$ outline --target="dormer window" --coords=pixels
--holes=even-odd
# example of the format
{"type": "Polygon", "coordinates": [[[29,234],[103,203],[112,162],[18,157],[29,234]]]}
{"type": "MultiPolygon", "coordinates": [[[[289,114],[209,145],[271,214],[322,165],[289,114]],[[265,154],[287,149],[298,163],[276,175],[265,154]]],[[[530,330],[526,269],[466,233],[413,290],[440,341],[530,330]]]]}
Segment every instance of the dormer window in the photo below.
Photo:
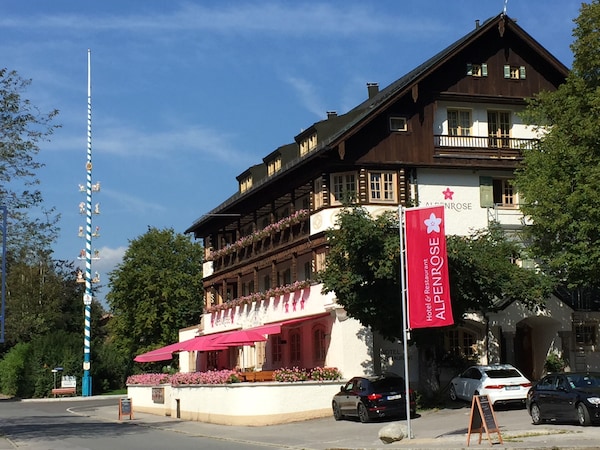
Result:
{"type": "Polygon", "coordinates": [[[246,191],[252,187],[252,176],[250,175],[241,181],[240,182],[240,192],[242,193],[246,191]]]}
{"type": "Polygon", "coordinates": [[[468,65],[467,63],[467,75],[475,77],[487,77],[488,75],[488,70],[487,65],[486,63],[478,64],[473,64],[469,63],[468,65]]]}
{"type": "Polygon", "coordinates": [[[281,158],[280,156],[276,158],[270,161],[269,161],[267,169],[268,171],[268,176],[270,176],[281,170],[281,158]]]}
{"type": "Polygon", "coordinates": [[[316,148],[317,144],[317,135],[318,134],[314,133],[300,142],[300,155],[302,156],[306,154],[316,148]]]}

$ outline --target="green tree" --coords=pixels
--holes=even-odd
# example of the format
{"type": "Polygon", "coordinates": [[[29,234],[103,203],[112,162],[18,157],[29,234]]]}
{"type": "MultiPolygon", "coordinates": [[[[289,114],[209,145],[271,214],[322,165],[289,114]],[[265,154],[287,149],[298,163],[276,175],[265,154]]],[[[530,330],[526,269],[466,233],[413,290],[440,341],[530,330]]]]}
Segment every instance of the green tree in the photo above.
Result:
{"type": "Polygon", "coordinates": [[[571,46],[574,54],[573,67],[565,82],[555,92],[543,92],[531,99],[523,116],[528,124],[542,124],[536,128],[541,132],[541,140],[537,149],[525,150],[521,168],[517,171],[515,183],[522,198],[521,209],[532,220],[526,231],[526,237],[534,257],[538,258],[544,271],[555,276],[561,283],[570,288],[600,288],[600,182],[600,58],[600,4],[597,0],[581,6],[580,15],[575,19],[574,42],[571,46]]]}
{"type": "Polygon", "coordinates": [[[51,334],[59,330],[70,332],[81,332],[83,325],[82,287],[76,284],[72,265],[63,261],[53,261],[46,252],[41,252],[36,262],[31,255],[27,261],[14,261],[11,257],[7,279],[6,314],[5,335],[7,345],[11,346],[18,342],[30,342],[35,336],[51,334]]]}
{"type": "Polygon", "coordinates": [[[40,143],[47,140],[59,126],[52,123],[59,111],[55,110],[48,113],[42,113],[27,99],[22,95],[32,81],[23,79],[15,72],[0,68],[0,204],[8,208],[8,220],[10,233],[7,234],[8,247],[17,249],[28,248],[49,248],[50,244],[56,237],[57,230],[56,225],[58,218],[52,209],[44,209],[42,194],[38,187],[40,183],[36,173],[44,165],[36,160],[40,143]]]}
{"type": "Polygon", "coordinates": [[[130,242],[122,263],[109,276],[110,291],[106,298],[113,316],[109,324],[114,345],[130,363],[135,354],[178,341],[178,330],[198,323],[203,309],[202,271],[203,251],[202,246],[193,242],[184,235],[176,233],[172,229],[160,230],[150,226],[146,234],[130,242]]]}
{"type": "MultiPolygon", "coordinates": [[[[402,316],[400,294],[400,260],[399,231],[397,214],[388,212],[374,218],[362,207],[354,206],[343,209],[338,216],[335,228],[327,232],[329,248],[326,268],[318,274],[325,293],[334,292],[338,303],[344,307],[349,315],[386,338],[402,338],[402,316]]],[[[531,308],[542,303],[551,291],[553,284],[552,280],[539,272],[522,268],[513,262],[518,259],[526,259],[525,251],[516,236],[507,236],[497,224],[492,223],[488,229],[482,230],[470,236],[447,236],[448,261],[453,317],[459,323],[466,311],[486,312],[513,300],[519,300],[531,308]]],[[[430,393],[440,387],[434,368],[444,356],[440,342],[443,334],[431,329],[421,329],[412,331],[412,337],[419,347],[421,362],[419,366],[426,371],[419,379],[430,393]]]]}

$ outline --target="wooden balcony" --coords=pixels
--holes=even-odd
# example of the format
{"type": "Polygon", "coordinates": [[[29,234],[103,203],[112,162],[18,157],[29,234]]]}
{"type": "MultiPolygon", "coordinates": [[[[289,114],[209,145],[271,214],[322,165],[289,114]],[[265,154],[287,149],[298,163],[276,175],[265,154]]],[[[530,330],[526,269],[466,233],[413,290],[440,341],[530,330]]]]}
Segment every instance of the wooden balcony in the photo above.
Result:
{"type": "Polygon", "coordinates": [[[539,139],[530,139],[501,137],[479,136],[462,136],[434,135],[434,156],[439,157],[466,158],[499,159],[520,159],[522,150],[536,149],[539,139]]]}
{"type": "Polygon", "coordinates": [[[309,235],[309,218],[305,217],[297,222],[290,225],[282,229],[268,233],[257,233],[258,237],[249,240],[243,245],[231,246],[227,252],[213,252],[212,257],[214,274],[224,271],[228,271],[241,266],[263,259],[267,256],[284,250],[308,239],[309,235]]]}

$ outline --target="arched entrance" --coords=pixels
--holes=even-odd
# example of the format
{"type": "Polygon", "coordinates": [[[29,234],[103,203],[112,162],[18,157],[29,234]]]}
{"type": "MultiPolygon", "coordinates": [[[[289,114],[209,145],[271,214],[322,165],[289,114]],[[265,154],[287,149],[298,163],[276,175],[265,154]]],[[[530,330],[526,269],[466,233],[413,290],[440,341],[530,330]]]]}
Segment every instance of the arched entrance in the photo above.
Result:
{"type": "Polygon", "coordinates": [[[514,344],[515,366],[519,368],[530,380],[538,380],[545,372],[544,366],[548,352],[551,348],[562,349],[562,343],[558,333],[561,328],[561,323],[557,320],[547,316],[532,316],[519,321],[516,325],[514,344]]]}

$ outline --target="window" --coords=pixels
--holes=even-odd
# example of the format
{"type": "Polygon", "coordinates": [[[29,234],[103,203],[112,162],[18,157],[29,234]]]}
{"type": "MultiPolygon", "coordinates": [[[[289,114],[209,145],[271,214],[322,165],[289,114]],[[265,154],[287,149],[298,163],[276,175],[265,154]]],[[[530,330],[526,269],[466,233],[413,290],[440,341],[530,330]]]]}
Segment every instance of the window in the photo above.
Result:
{"type": "Polygon", "coordinates": [[[596,344],[596,335],[597,325],[593,324],[581,324],[575,326],[576,343],[581,346],[591,346],[596,344]]]}
{"type": "Polygon", "coordinates": [[[406,118],[402,117],[390,117],[390,130],[393,131],[407,131],[407,122],[406,118]]]}
{"type": "Polygon", "coordinates": [[[518,66],[504,65],[504,78],[509,79],[517,80],[522,79],[526,79],[526,70],[525,66],[518,66]]]}
{"type": "Polygon", "coordinates": [[[317,209],[322,207],[324,203],[323,202],[323,179],[320,177],[314,181],[314,208],[317,209]]]}
{"type": "Polygon", "coordinates": [[[516,197],[512,180],[506,179],[493,179],[493,192],[494,204],[498,206],[505,207],[513,208],[517,206],[516,197]]]}
{"type": "Polygon", "coordinates": [[[207,352],[207,367],[211,370],[216,370],[218,366],[218,358],[219,352],[215,351],[209,351],[211,352],[207,352]]]}
{"type": "Polygon", "coordinates": [[[291,269],[289,268],[278,274],[281,280],[281,281],[280,285],[287,285],[291,284],[291,269]]]}
{"type": "Polygon", "coordinates": [[[322,363],[325,361],[326,353],[326,347],[325,332],[322,327],[319,327],[314,330],[313,335],[313,347],[314,345],[313,351],[314,357],[316,362],[322,363]]]}
{"type": "Polygon", "coordinates": [[[511,126],[510,119],[511,113],[507,111],[488,111],[488,146],[493,147],[510,148],[510,130],[511,126]]]}
{"type": "Polygon", "coordinates": [[[518,196],[511,179],[505,178],[496,178],[481,176],[480,179],[480,206],[483,208],[492,208],[496,207],[511,208],[518,208],[518,196]]]}
{"type": "Polygon", "coordinates": [[[326,252],[324,250],[317,252],[315,255],[315,268],[317,272],[321,271],[325,269],[326,261],[326,252]]]}
{"type": "Polygon", "coordinates": [[[460,329],[455,330],[446,331],[445,342],[445,349],[450,355],[465,357],[471,359],[477,356],[476,346],[477,342],[474,334],[466,330],[460,329]]]}
{"type": "Polygon", "coordinates": [[[317,134],[315,133],[300,142],[300,155],[302,156],[313,150],[317,145],[317,134]]]}
{"type": "Polygon", "coordinates": [[[308,280],[312,279],[312,265],[310,261],[308,261],[304,263],[304,280],[308,280]]]}
{"type": "Polygon", "coordinates": [[[372,172],[369,174],[370,180],[369,189],[370,187],[370,200],[373,202],[396,202],[396,174],[393,172],[372,172]]]}
{"type": "Polygon", "coordinates": [[[333,203],[339,204],[345,202],[351,202],[356,199],[357,187],[356,173],[341,173],[332,175],[333,203]]]}
{"type": "Polygon", "coordinates": [[[471,136],[471,112],[468,110],[462,110],[450,109],[447,111],[448,129],[448,136],[471,136]]]}
{"type": "Polygon", "coordinates": [[[475,77],[487,77],[488,75],[487,64],[483,63],[484,64],[467,64],[467,75],[469,75],[475,77]]]}
{"type": "Polygon", "coordinates": [[[277,335],[272,338],[271,356],[272,358],[272,363],[280,363],[282,360],[282,341],[281,336],[277,335]]]}
{"type": "Polygon", "coordinates": [[[291,363],[299,363],[301,360],[301,336],[298,330],[290,332],[289,338],[290,352],[290,357],[291,363]]]}
{"type": "Polygon", "coordinates": [[[242,192],[242,193],[246,191],[252,187],[252,177],[250,176],[248,176],[240,182],[240,192],[242,192]]]}
{"type": "Polygon", "coordinates": [[[281,158],[280,156],[276,158],[268,162],[268,176],[270,176],[281,170],[281,158]]]}
{"type": "Polygon", "coordinates": [[[263,288],[265,291],[271,288],[271,282],[270,277],[269,275],[265,275],[263,279],[263,288]]]}

